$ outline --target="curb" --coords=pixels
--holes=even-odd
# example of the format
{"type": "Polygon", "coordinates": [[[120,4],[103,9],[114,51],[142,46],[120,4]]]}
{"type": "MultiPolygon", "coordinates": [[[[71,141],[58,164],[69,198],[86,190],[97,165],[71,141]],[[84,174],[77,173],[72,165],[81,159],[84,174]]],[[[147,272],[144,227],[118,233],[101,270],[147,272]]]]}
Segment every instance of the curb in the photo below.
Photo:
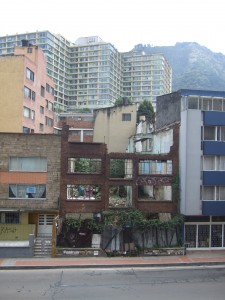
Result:
{"type": "Polygon", "coordinates": [[[103,264],[99,264],[95,265],[91,264],[81,265],[38,265],[20,266],[12,265],[0,266],[0,270],[23,270],[42,269],[73,269],[71,268],[77,269],[102,268],[106,268],[110,269],[115,268],[153,268],[158,267],[156,268],[175,267],[189,267],[197,266],[195,267],[206,266],[224,266],[225,268],[225,262],[190,262],[188,263],[172,263],[158,264],[160,263],[152,264],[121,264],[107,265],[103,264]]]}

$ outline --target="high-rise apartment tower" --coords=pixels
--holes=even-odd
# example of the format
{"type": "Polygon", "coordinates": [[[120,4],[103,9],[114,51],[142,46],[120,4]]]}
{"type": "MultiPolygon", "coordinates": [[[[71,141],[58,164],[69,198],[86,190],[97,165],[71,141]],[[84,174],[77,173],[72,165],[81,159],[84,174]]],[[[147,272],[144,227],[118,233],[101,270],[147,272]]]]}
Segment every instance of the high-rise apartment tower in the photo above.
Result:
{"type": "Polygon", "coordinates": [[[0,38],[0,55],[4,55],[13,54],[15,46],[21,46],[23,39],[28,40],[29,44],[37,45],[41,48],[45,54],[47,62],[47,73],[55,81],[55,111],[57,112],[88,108],[91,109],[102,107],[112,106],[117,99],[122,98],[130,98],[132,102],[139,102],[144,99],[151,100],[155,105],[156,96],[171,92],[171,78],[172,74],[170,66],[163,54],[146,54],[138,52],[135,49],[129,52],[121,53],[110,43],[104,42],[97,36],[86,37],[78,38],[75,43],[70,42],[60,35],[55,35],[48,31],[9,35],[0,38]]]}

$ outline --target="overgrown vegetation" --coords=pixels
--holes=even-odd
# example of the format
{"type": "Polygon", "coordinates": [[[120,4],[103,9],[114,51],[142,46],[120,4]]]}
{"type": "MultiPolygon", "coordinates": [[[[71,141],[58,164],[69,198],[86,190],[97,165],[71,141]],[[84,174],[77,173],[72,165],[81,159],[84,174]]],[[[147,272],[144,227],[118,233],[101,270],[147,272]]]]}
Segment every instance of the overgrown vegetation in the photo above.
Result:
{"type": "Polygon", "coordinates": [[[155,114],[154,109],[152,105],[151,101],[145,100],[144,101],[140,103],[137,113],[138,122],[140,117],[141,116],[145,116],[146,121],[149,123],[154,125],[155,121],[155,114]]]}

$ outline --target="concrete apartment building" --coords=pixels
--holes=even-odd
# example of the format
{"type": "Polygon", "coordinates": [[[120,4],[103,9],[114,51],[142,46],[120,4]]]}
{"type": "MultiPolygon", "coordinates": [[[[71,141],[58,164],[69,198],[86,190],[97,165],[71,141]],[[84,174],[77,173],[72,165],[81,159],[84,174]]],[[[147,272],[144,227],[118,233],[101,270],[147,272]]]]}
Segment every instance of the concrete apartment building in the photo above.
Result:
{"type": "Polygon", "coordinates": [[[23,46],[15,47],[14,55],[0,56],[0,102],[1,106],[0,117],[0,132],[45,133],[53,133],[54,123],[54,81],[46,74],[46,60],[43,51],[37,46],[29,46],[25,40],[23,46]]]}
{"type": "Polygon", "coordinates": [[[195,249],[218,249],[225,248],[225,150],[224,146],[225,136],[225,92],[215,91],[187,90],[183,89],[176,92],[158,97],[157,106],[156,131],[165,133],[170,131],[170,128],[176,124],[179,126],[179,163],[180,197],[180,212],[185,216],[184,235],[184,241],[187,247],[195,249]]]}
{"type": "Polygon", "coordinates": [[[132,99],[132,102],[138,103],[144,100],[148,100],[152,102],[154,109],[156,105],[156,97],[167,93],[171,91],[172,81],[172,70],[168,62],[165,57],[161,54],[153,54],[149,55],[139,51],[136,46],[131,52],[122,53],[123,63],[123,97],[132,99]]]}
{"type": "Polygon", "coordinates": [[[86,108],[93,109],[103,107],[112,106],[117,99],[126,97],[131,98],[132,102],[140,102],[144,99],[151,100],[155,105],[156,96],[171,92],[171,81],[172,75],[171,68],[163,55],[159,54],[155,55],[149,54],[139,53],[135,50],[125,53],[120,53],[111,43],[105,42],[96,36],[78,38],[75,42],[70,42],[60,35],[55,35],[48,31],[26,33],[0,37],[0,55],[9,55],[13,53],[15,46],[21,46],[22,40],[26,39],[31,43],[40,47],[45,54],[47,62],[47,73],[55,82],[55,112],[70,111],[86,108]]]}

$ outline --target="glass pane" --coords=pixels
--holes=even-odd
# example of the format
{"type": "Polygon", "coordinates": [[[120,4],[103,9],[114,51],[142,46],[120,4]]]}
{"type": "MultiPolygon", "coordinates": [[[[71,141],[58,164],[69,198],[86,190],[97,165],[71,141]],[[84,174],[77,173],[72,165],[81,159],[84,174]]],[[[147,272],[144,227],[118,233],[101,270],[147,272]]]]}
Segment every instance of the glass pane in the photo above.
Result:
{"type": "Polygon", "coordinates": [[[203,186],[203,191],[202,200],[214,200],[215,196],[215,187],[213,186],[203,186]]]}
{"type": "Polygon", "coordinates": [[[214,170],[215,168],[215,157],[213,156],[204,156],[203,159],[203,171],[210,170],[214,170]]]}
{"type": "Polygon", "coordinates": [[[198,97],[189,97],[188,102],[188,109],[198,109],[198,97]]]}
{"type": "Polygon", "coordinates": [[[215,127],[209,126],[205,126],[204,129],[204,140],[215,140],[215,127]]]}

